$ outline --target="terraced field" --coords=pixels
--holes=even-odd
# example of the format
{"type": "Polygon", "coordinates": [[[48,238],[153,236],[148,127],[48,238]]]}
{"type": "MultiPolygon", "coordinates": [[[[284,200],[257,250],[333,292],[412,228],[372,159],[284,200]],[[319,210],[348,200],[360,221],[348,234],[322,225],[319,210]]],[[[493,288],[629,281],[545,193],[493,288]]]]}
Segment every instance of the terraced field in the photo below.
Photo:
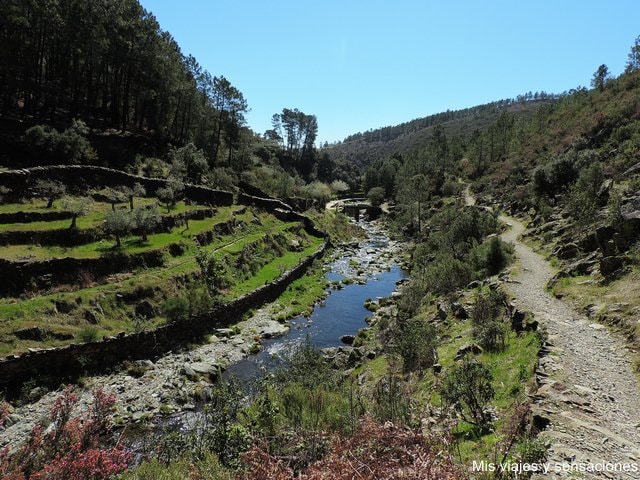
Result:
{"type": "MultiPolygon", "coordinates": [[[[89,213],[77,219],[77,228],[71,229],[71,214],[66,216],[59,200],[47,210],[45,200],[33,200],[26,203],[0,205],[0,273],[5,278],[0,287],[4,295],[0,300],[0,355],[16,354],[35,348],[47,348],[100,339],[106,336],[155,328],[182,314],[206,310],[211,304],[211,289],[202,282],[196,255],[200,250],[211,256],[222,268],[222,283],[217,293],[222,300],[229,300],[270,282],[318,249],[324,239],[309,234],[300,222],[279,220],[269,212],[253,207],[238,205],[219,207],[180,203],[168,212],[163,207],[161,220],[145,242],[135,233],[122,236],[120,248],[103,227],[106,214],[112,210],[111,203],[92,201],[89,213]]],[[[157,200],[149,198],[135,198],[136,206],[152,206],[157,200]]]]}

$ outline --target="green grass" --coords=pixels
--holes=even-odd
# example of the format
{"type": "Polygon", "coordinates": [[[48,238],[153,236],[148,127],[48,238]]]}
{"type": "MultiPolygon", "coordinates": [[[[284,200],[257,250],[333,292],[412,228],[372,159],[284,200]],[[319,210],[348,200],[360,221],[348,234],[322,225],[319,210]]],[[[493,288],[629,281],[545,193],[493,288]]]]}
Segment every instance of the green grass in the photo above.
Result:
{"type": "Polygon", "coordinates": [[[139,236],[128,236],[122,239],[122,248],[116,249],[114,240],[101,239],[101,240],[74,247],[40,246],[34,245],[9,245],[0,249],[0,258],[11,260],[43,260],[69,257],[81,259],[86,258],[98,258],[104,255],[115,253],[135,254],[165,248],[171,244],[183,241],[192,242],[193,236],[211,229],[216,224],[221,223],[229,219],[239,207],[225,207],[219,209],[214,217],[201,220],[193,220],[189,222],[189,229],[185,230],[181,227],[174,228],[171,233],[161,233],[149,235],[147,242],[142,242],[139,236]]]}
{"type": "MultiPolygon", "coordinates": [[[[63,220],[22,223],[0,223],[0,232],[19,231],[44,231],[66,229],[70,227],[71,223],[71,219],[63,219],[63,220]]],[[[91,211],[86,215],[77,218],[76,225],[78,229],[83,230],[95,228],[101,226],[106,214],[112,210],[110,204],[93,202],[91,211]]],[[[171,212],[167,214],[166,210],[163,206],[160,210],[163,215],[173,215],[204,208],[204,207],[196,205],[187,205],[183,202],[179,202],[171,212]]],[[[151,198],[145,198],[136,200],[135,205],[152,205],[156,203],[156,200],[151,198]]],[[[37,211],[48,211],[46,209],[37,211]]]]}
{"type": "Polygon", "coordinates": [[[294,267],[304,259],[317,251],[323,240],[316,237],[312,237],[312,244],[300,252],[288,252],[263,266],[255,275],[244,281],[236,284],[230,289],[227,295],[228,298],[233,298],[247,293],[276,279],[286,271],[294,267]]]}

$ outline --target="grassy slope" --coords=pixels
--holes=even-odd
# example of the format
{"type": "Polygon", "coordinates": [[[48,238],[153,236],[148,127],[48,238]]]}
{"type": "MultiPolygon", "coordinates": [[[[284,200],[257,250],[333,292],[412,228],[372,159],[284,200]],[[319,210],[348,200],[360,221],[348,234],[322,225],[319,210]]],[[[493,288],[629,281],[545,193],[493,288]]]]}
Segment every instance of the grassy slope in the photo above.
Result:
{"type": "MultiPolygon", "coordinates": [[[[160,248],[179,241],[185,245],[185,253],[176,257],[166,256],[165,266],[113,275],[103,284],[17,299],[7,298],[0,300],[0,354],[11,354],[31,348],[61,346],[78,340],[65,340],[49,338],[44,341],[17,340],[11,333],[19,329],[38,326],[54,333],[72,334],[77,339],[87,327],[95,329],[98,336],[111,335],[120,331],[131,331],[141,328],[152,328],[166,322],[160,315],[145,321],[133,319],[132,310],[139,298],[147,298],[156,304],[164,298],[180,295],[183,279],[193,277],[199,270],[195,260],[196,246],[192,239],[194,234],[211,229],[215,224],[227,221],[233,216],[244,225],[239,230],[231,234],[218,236],[205,248],[214,252],[217,257],[234,258],[248,245],[260,242],[267,235],[279,234],[302,243],[304,249],[300,252],[285,252],[283,256],[270,259],[254,276],[234,283],[226,294],[228,299],[247,292],[274,279],[284,271],[294,266],[318,248],[323,239],[307,235],[302,229],[296,234],[298,222],[281,222],[271,215],[250,209],[241,214],[236,213],[242,206],[219,208],[215,218],[190,222],[190,228],[187,232],[177,228],[169,234],[150,235],[147,243],[141,244],[138,238],[130,237],[123,241],[123,251],[129,253],[160,248]],[[87,324],[85,317],[87,310],[96,311],[97,305],[104,313],[99,315],[100,323],[94,327],[87,324]],[[62,314],[55,307],[56,303],[66,305],[71,311],[62,314]],[[143,290],[142,297],[137,296],[143,290]]],[[[64,249],[30,246],[30,251],[38,252],[39,258],[51,258],[57,254],[81,258],[91,257],[112,249],[112,241],[104,241],[68,249],[64,249]]],[[[15,245],[2,249],[2,256],[10,256],[15,245]]]]}

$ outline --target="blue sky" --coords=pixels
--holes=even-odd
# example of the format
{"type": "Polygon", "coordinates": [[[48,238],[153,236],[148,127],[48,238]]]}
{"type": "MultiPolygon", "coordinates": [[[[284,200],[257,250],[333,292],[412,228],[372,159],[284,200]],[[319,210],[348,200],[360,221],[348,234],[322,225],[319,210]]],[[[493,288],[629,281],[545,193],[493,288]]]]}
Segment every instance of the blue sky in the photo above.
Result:
{"type": "Polygon", "coordinates": [[[399,123],[438,112],[463,108],[532,91],[562,92],[580,85],[588,87],[593,73],[603,62],[615,76],[622,72],[631,46],[640,32],[640,0],[533,0],[438,0],[324,0],[318,1],[284,0],[141,0],[142,5],[155,15],[163,29],[171,33],[186,54],[191,54],[213,75],[223,75],[242,91],[249,104],[248,125],[259,134],[270,128],[270,117],[284,108],[296,108],[318,117],[319,141],[336,141],[356,132],[399,123]]]}

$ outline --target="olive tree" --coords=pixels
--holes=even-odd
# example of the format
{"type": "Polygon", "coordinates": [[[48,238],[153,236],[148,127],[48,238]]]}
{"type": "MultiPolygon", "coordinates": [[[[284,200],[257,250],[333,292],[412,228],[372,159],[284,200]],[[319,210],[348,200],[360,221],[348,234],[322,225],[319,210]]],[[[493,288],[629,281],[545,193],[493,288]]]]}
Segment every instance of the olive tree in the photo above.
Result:
{"type": "Polygon", "coordinates": [[[132,225],[131,216],[129,212],[125,210],[118,209],[107,213],[105,220],[105,230],[108,234],[112,234],[115,238],[116,242],[116,247],[119,248],[122,246],[121,237],[130,231],[132,225]]]}
{"type": "Polygon", "coordinates": [[[57,181],[51,180],[38,180],[34,187],[36,194],[46,198],[47,202],[46,208],[51,208],[55,200],[61,198],[66,192],[66,187],[61,183],[57,181]]]}
{"type": "Polygon", "coordinates": [[[161,215],[157,207],[154,206],[150,208],[140,207],[136,207],[132,212],[132,225],[137,231],[140,236],[142,241],[145,242],[148,240],[148,233],[150,232],[160,223],[161,215]]]}
{"type": "Polygon", "coordinates": [[[69,228],[73,229],[77,228],[77,219],[78,217],[87,215],[91,210],[92,206],[92,200],[88,198],[84,198],[64,197],[62,200],[62,208],[72,214],[72,219],[71,224],[69,228]]]}

